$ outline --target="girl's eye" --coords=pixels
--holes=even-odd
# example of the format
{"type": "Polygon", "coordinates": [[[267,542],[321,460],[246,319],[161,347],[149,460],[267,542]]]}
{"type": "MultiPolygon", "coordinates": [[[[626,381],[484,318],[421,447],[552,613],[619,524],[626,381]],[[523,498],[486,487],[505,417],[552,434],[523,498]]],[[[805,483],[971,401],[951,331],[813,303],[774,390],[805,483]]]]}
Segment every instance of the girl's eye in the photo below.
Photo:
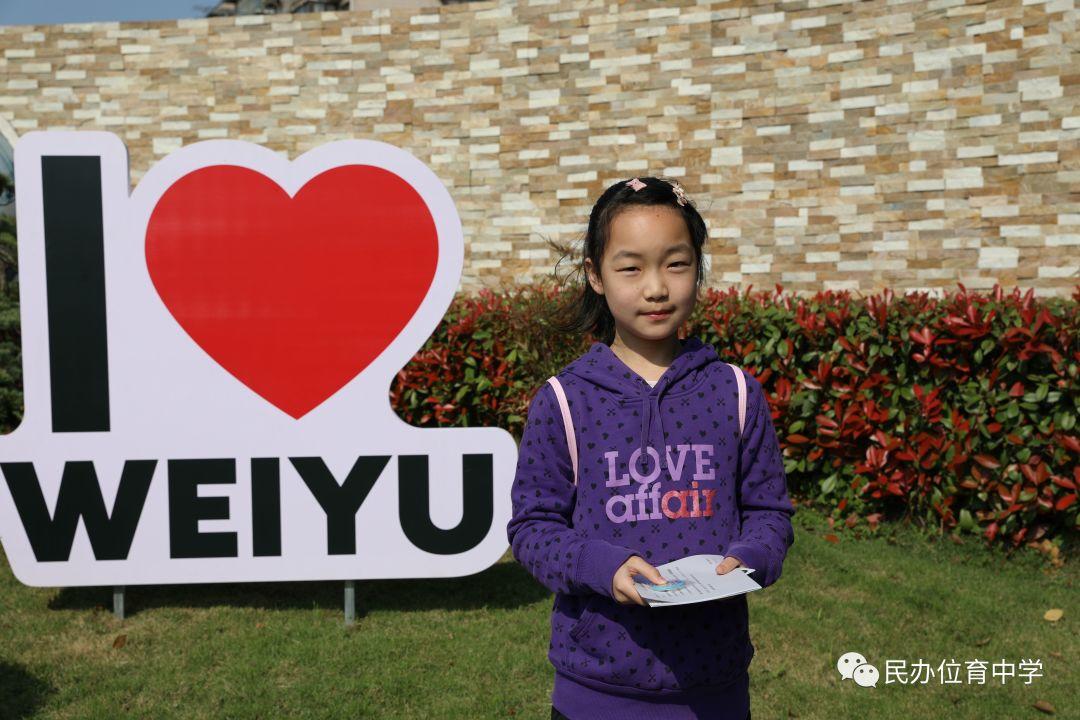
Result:
{"type": "MultiPolygon", "coordinates": [[[[672,263],[670,267],[683,266],[689,266],[689,263],[684,261],[677,261],[679,262],[672,263]]],[[[617,270],[617,272],[632,271],[638,269],[635,267],[625,267],[617,270]]]]}

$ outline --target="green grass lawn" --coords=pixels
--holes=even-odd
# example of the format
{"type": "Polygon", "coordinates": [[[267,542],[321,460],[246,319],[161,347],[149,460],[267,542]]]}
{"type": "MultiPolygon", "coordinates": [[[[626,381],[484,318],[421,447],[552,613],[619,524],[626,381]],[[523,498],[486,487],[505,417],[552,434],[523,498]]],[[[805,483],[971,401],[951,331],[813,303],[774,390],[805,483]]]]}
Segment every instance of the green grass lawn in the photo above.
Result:
{"type": "MultiPolygon", "coordinates": [[[[341,582],[130,587],[126,621],[112,617],[110,588],[38,589],[18,584],[3,558],[0,562],[0,718],[489,718],[549,718],[552,671],[546,656],[552,596],[507,554],[497,565],[470,579],[358,582],[359,622],[349,629],[343,623],[341,582]]],[[[962,544],[925,537],[913,529],[885,524],[874,537],[841,536],[837,544],[823,539],[828,532],[821,516],[804,509],[795,515],[796,539],[778,584],[750,596],[751,632],[757,653],[751,668],[753,716],[758,720],[773,718],[1042,718],[1035,701],[1050,702],[1059,717],[1080,717],[1080,673],[1068,670],[1078,659],[1076,562],[1055,568],[1031,550],[1008,558],[968,537],[962,544]],[[906,660],[909,666],[920,658],[935,667],[942,661],[1042,659],[1042,676],[1032,680],[987,678],[986,685],[962,684],[885,684],[885,659],[906,660]],[[862,688],[840,678],[834,663],[845,651],[860,651],[882,672],[878,688],[862,688]],[[1065,610],[1057,623],[1042,619],[1050,607],[1065,610]]]]}

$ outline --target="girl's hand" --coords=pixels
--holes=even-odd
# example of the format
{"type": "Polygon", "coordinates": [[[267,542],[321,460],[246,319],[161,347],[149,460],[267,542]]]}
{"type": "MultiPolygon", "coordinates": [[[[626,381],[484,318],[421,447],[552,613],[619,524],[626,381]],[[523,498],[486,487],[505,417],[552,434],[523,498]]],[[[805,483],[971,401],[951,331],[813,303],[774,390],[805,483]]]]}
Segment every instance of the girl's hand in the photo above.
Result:
{"type": "Polygon", "coordinates": [[[612,583],[613,597],[618,603],[626,605],[633,604],[644,606],[648,604],[640,596],[634,584],[633,575],[637,574],[642,575],[647,579],[655,584],[664,584],[668,582],[657,569],[640,557],[635,555],[629,558],[615,573],[612,583]]]}
{"type": "Polygon", "coordinates": [[[716,572],[719,576],[725,574],[738,567],[743,567],[745,566],[743,562],[734,556],[726,556],[720,564],[716,566],[716,572]]]}

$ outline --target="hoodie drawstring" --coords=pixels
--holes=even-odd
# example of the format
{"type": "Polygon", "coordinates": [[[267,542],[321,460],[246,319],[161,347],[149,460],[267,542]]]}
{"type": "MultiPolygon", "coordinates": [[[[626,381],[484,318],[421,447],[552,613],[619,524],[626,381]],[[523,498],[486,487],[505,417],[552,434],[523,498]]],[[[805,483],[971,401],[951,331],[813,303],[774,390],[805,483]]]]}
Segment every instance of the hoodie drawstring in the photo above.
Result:
{"type": "MultiPolygon", "coordinates": [[[[647,450],[652,418],[654,414],[661,424],[661,438],[664,431],[662,417],[659,404],[661,395],[658,391],[635,398],[628,398],[623,402],[631,402],[640,400],[642,421],[641,425],[639,462],[647,466],[647,450]]],[[[663,442],[660,447],[654,445],[659,457],[663,458],[663,442]]]]}
{"type": "Polygon", "coordinates": [[[646,447],[646,440],[650,428],[651,412],[651,403],[648,401],[654,396],[650,395],[642,398],[642,418],[641,441],[641,446],[639,462],[646,462],[645,457],[647,452],[646,447]]]}

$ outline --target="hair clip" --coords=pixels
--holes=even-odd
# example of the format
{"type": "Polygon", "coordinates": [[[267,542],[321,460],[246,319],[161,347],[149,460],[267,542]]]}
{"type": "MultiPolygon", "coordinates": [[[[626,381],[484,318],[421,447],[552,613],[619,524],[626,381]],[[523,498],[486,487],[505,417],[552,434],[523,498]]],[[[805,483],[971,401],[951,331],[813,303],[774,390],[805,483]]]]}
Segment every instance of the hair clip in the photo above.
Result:
{"type": "Polygon", "coordinates": [[[687,202],[687,198],[686,197],[683,189],[678,183],[673,181],[668,181],[672,186],[674,194],[675,194],[677,199],[677,203],[681,206],[685,206],[687,202]]]}
{"type": "Polygon", "coordinates": [[[648,186],[636,177],[624,184],[630,187],[635,191],[639,191],[648,186]]]}

